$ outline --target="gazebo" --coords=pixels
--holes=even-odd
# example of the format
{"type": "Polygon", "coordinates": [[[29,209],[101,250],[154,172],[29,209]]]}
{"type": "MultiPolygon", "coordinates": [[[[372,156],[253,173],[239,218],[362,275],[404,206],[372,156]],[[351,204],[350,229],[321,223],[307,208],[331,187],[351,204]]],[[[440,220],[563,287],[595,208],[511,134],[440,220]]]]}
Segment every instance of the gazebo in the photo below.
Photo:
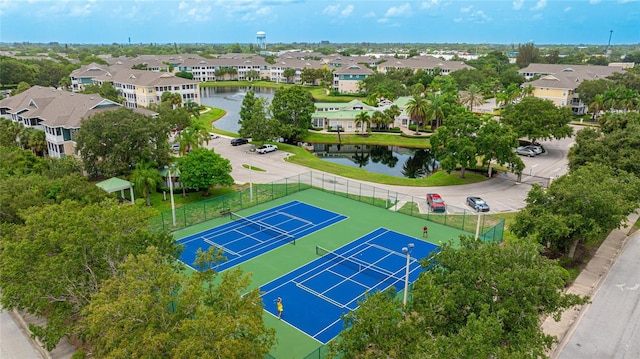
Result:
{"type": "Polygon", "coordinates": [[[135,201],[133,189],[133,185],[131,182],[118,178],[115,177],[102,181],[95,185],[109,193],[114,193],[112,192],[120,191],[121,195],[121,198],[124,198],[124,190],[128,188],[130,192],[131,202],[135,201]]]}

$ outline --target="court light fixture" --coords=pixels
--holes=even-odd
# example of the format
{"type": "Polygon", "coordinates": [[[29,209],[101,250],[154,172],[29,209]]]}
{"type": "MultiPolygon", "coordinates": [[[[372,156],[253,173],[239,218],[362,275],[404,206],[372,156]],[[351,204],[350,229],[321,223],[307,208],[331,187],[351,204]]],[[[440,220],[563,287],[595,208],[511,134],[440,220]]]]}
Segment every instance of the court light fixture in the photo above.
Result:
{"type": "Polygon", "coordinates": [[[173,181],[171,173],[171,171],[173,168],[175,173],[175,166],[176,165],[172,164],[169,166],[165,165],[164,168],[167,169],[167,173],[169,181],[170,197],[171,203],[172,215],[173,227],[176,227],[176,220],[175,205],[173,191],[173,181]]]}
{"type": "Polygon", "coordinates": [[[402,252],[406,255],[406,262],[405,283],[403,301],[403,306],[406,308],[408,292],[409,278],[410,261],[411,257],[411,253],[414,247],[414,243],[409,243],[407,246],[402,248],[402,252]]]}

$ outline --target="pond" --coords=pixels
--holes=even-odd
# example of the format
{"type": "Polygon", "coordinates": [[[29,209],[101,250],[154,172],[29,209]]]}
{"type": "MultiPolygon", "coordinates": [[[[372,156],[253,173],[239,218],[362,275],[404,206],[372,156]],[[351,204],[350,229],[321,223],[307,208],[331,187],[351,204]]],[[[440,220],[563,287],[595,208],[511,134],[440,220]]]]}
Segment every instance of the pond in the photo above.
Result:
{"type": "Polygon", "coordinates": [[[313,148],[312,152],[320,159],[325,161],[366,170],[373,173],[379,173],[398,177],[415,178],[420,178],[427,177],[440,168],[439,164],[432,155],[429,149],[418,149],[389,146],[364,145],[312,144],[313,148]]]}
{"type": "Polygon", "coordinates": [[[215,127],[221,130],[237,133],[240,128],[238,121],[240,117],[239,113],[246,93],[250,91],[254,91],[257,97],[264,97],[271,101],[276,90],[275,88],[253,87],[208,87],[200,89],[200,94],[201,104],[223,109],[228,112],[226,115],[214,123],[215,127]]]}

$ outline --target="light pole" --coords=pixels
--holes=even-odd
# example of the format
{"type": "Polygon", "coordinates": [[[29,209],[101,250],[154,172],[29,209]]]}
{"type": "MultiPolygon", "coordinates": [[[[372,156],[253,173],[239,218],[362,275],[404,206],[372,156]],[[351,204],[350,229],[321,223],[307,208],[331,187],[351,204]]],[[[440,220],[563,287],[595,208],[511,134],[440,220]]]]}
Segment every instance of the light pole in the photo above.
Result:
{"type": "Polygon", "coordinates": [[[164,168],[168,170],[168,174],[170,193],[172,215],[173,227],[176,227],[176,218],[175,207],[173,191],[173,187],[172,182],[173,182],[171,174],[171,170],[174,166],[173,164],[170,166],[164,166],[166,167],[164,168]]]}
{"type": "Polygon", "coordinates": [[[477,241],[479,236],[480,228],[480,227],[482,212],[478,210],[477,211],[478,214],[477,223],[475,235],[475,240],[477,241]]]}
{"type": "Polygon", "coordinates": [[[406,254],[406,265],[405,282],[404,293],[403,302],[403,306],[406,307],[408,292],[409,279],[410,255],[414,247],[414,243],[409,243],[407,246],[402,248],[402,252],[406,254]]]}
{"type": "Polygon", "coordinates": [[[246,151],[249,157],[249,174],[250,192],[250,202],[253,202],[253,195],[252,176],[252,166],[251,153],[250,151],[246,151]]]}

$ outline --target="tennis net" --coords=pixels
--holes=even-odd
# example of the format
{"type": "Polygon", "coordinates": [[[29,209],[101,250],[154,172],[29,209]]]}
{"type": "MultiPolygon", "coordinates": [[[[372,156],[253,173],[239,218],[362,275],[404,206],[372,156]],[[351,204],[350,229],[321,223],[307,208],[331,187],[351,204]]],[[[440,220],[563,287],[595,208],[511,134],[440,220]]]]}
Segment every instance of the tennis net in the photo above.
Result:
{"type": "Polygon", "coordinates": [[[344,265],[360,273],[366,274],[370,276],[378,278],[382,281],[389,279],[396,281],[402,281],[403,279],[396,276],[397,270],[396,272],[377,266],[372,263],[362,260],[352,256],[345,256],[319,246],[316,246],[316,254],[320,256],[325,257],[337,264],[344,265]]]}
{"type": "Polygon", "coordinates": [[[285,240],[290,242],[295,245],[296,240],[295,236],[283,230],[268,224],[255,220],[249,219],[231,211],[230,215],[231,219],[242,223],[261,232],[268,232],[276,238],[281,238],[285,240]]]}

